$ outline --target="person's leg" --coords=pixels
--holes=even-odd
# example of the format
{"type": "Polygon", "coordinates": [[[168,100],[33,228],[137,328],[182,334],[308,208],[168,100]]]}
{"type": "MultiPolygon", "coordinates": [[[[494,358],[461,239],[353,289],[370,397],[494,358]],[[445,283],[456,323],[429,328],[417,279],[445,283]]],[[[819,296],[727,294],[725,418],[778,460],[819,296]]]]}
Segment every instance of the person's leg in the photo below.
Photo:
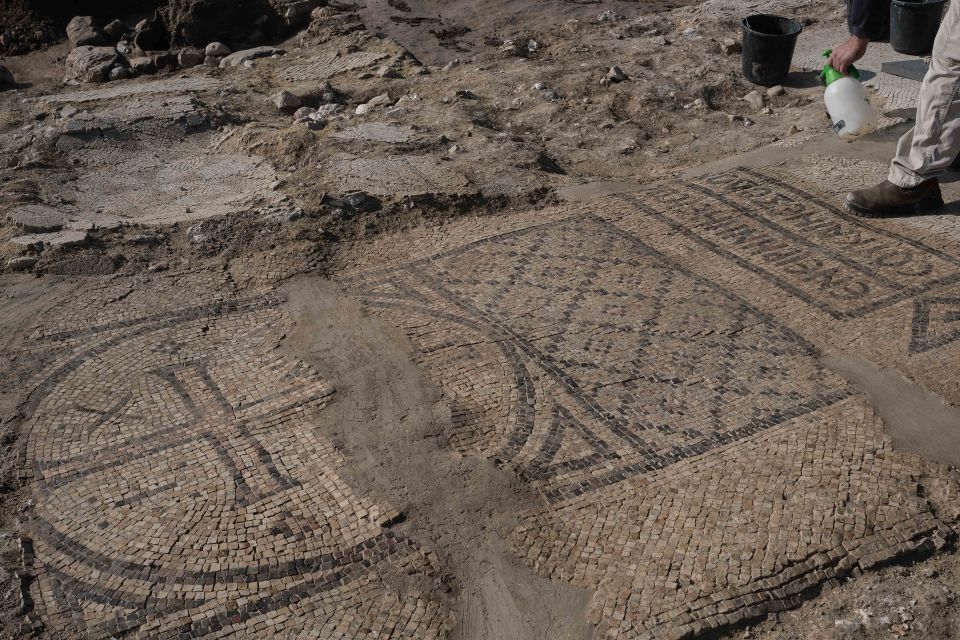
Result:
{"type": "Polygon", "coordinates": [[[901,187],[912,188],[927,180],[941,176],[960,153],[960,105],[957,101],[960,90],[960,2],[953,2],[942,22],[935,41],[930,67],[922,83],[914,128],[900,139],[896,155],[892,161],[888,176],[889,181],[901,187]]]}
{"type": "Polygon", "coordinates": [[[851,192],[844,203],[852,212],[867,216],[901,215],[934,211],[944,206],[937,178],[943,174],[960,152],[960,105],[956,101],[960,95],[960,0],[952,3],[942,22],[935,41],[930,66],[921,87],[914,128],[902,136],[898,144],[897,153],[891,163],[887,180],[876,186],[851,192]]]}

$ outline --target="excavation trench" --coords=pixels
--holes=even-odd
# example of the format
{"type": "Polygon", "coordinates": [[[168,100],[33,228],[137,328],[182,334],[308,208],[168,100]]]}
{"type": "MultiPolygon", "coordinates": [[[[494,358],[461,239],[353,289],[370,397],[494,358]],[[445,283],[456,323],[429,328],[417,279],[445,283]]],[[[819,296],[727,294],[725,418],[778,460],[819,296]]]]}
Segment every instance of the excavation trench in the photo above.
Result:
{"type": "Polygon", "coordinates": [[[458,624],[451,637],[462,640],[537,639],[577,640],[593,636],[585,617],[590,594],[565,583],[552,582],[537,575],[505,549],[504,539],[521,513],[540,504],[540,497],[511,473],[501,469],[485,458],[459,455],[446,443],[451,414],[440,389],[422,375],[412,360],[404,336],[363,313],[356,303],[341,296],[331,283],[315,278],[302,278],[287,287],[291,313],[296,325],[285,346],[318,369],[321,375],[335,382],[335,401],[324,413],[320,427],[347,459],[341,472],[358,493],[381,498],[403,512],[399,522],[392,525],[396,532],[437,553],[445,576],[439,585],[428,586],[456,611],[458,624]]]}

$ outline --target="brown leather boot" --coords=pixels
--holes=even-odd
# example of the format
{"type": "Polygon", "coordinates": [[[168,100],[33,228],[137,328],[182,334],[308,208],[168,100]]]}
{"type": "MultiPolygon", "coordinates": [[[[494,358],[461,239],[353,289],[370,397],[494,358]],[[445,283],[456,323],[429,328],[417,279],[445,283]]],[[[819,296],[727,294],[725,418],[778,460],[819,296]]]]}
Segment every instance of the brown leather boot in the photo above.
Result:
{"type": "Polygon", "coordinates": [[[931,178],[912,188],[901,187],[888,181],[883,182],[875,186],[850,192],[846,197],[845,206],[854,214],[865,217],[888,217],[924,214],[939,210],[944,204],[937,178],[931,178]]]}

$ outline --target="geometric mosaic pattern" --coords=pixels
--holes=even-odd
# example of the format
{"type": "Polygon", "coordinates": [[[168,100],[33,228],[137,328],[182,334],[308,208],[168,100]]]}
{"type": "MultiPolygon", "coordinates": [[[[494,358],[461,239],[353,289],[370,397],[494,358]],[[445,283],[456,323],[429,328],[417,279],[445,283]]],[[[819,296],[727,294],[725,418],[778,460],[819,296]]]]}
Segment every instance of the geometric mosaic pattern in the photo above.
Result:
{"type": "Polygon", "coordinates": [[[792,605],[818,585],[905,552],[932,549],[948,535],[916,485],[925,464],[915,456],[893,451],[868,403],[841,378],[819,365],[823,336],[802,335],[783,318],[797,308],[828,326],[870,320],[911,305],[913,298],[959,280],[960,263],[949,254],[891,230],[858,223],[776,175],[738,169],[678,185],[509,220],[467,222],[393,241],[406,255],[366,246],[338,281],[347,295],[359,299],[366,310],[404,332],[423,371],[441,387],[453,410],[453,444],[464,453],[485,456],[512,470],[540,491],[544,506],[525,517],[511,535],[511,549],[538,573],[592,592],[590,619],[601,638],[679,638],[716,629],[792,605]],[[713,255],[725,270],[703,273],[704,255],[713,255]],[[758,280],[778,295],[756,296],[758,280]]]}
{"type": "MultiPolygon", "coordinates": [[[[312,424],[317,414],[329,401],[334,389],[310,367],[277,351],[277,340],[289,320],[276,293],[255,292],[246,296],[105,321],[37,334],[27,347],[57,353],[32,394],[22,452],[33,479],[36,505],[30,528],[35,609],[46,626],[59,633],[101,638],[132,632],[150,638],[289,636],[349,639],[379,633],[434,639],[453,623],[447,610],[417,592],[386,589],[382,576],[392,571],[435,575],[434,563],[412,543],[393,534],[388,527],[397,512],[353,492],[336,471],[343,460],[312,424]]],[[[217,291],[216,284],[206,283],[196,293],[217,291]]]]}

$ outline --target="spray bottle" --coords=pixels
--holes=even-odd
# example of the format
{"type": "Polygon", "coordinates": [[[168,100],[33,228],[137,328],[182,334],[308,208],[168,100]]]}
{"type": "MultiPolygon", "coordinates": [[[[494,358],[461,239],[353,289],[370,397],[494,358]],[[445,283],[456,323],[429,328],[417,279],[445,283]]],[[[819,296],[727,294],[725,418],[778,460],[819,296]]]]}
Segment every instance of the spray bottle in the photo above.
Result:
{"type": "MultiPolygon", "coordinates": [[[[851,142],[876,130],[878,123],[878,118],[860,82],[860,73],[853,65],[849,67],[849,75],[845,75],[833,68],[830,64],[826,64],[820,75],[826,85],[824,100],[835,130],[842,139],[851,142]]],[[[831,55],[831,50],[827,50],[822,55],[827,56],[831,55]]]]}

